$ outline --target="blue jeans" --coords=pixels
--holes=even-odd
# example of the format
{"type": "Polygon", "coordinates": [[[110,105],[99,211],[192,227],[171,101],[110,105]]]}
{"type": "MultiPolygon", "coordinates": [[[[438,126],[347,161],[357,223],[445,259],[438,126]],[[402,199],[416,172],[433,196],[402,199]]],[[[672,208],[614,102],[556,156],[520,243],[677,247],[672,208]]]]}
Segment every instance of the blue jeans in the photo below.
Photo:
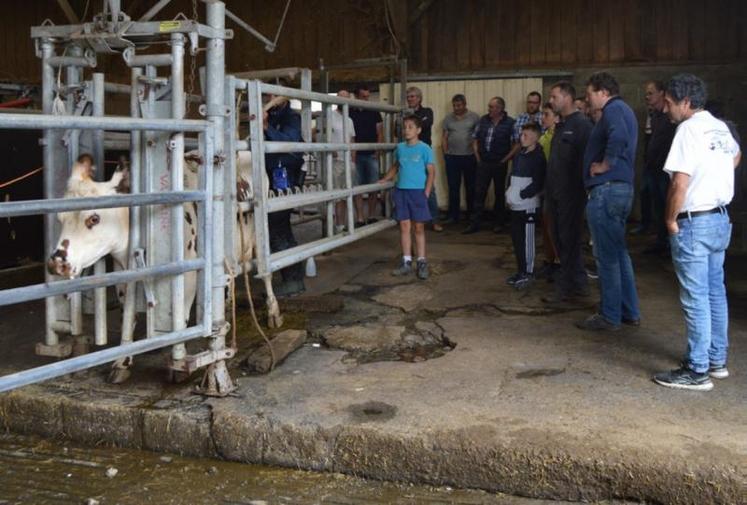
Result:
{"type": "Polygon", "coordinates": [[[728,344],[728,311],[723,268],[725,253],[730,241],[732,226],[725,211],[721,213],[702,215],[678,220],[679,232],[670,236],[670,244],[675,271],[680,284],[680,300],[685,317],[688,346],[685,361],[692,370],[699,373],[707,372],[709,365],[717,366],[726,364],[728,344]]]}
{"type": "Polygon", "coordinates": [[[598,269],[601,298],[600,313],[608,322],[619,325],[623,318],[630,320],[640,319],[639,303],[632,264],[625,241],[625,225],[632,206],[633,198],[633,186],[623,182],[609,182],[591,188],[588,199],[586,210],[587,219],[593,241],[593,250],[598,269]]]}

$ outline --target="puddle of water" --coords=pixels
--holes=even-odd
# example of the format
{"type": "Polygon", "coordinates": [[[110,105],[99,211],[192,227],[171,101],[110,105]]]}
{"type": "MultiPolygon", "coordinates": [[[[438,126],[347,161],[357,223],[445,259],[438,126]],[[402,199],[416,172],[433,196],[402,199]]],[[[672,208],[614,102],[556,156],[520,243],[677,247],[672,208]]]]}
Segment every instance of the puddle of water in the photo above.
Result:
{"type": "Polygon", "coordinates": [[[0,434],[0,505],[32,503],[36,505],[59,504],[173,504],[269,505],[278,504],[308,505],[317,504],[354,505],[377,504],[414,505],[437,504],[474,505],[557,505],[561,502],[526,499],[471,490],[461,490],[370,481],[336,474],[326,474],[159,454],[149,452],[106,447],[85,447],[64,441],[52,441],[36,437],[0,434]]]}

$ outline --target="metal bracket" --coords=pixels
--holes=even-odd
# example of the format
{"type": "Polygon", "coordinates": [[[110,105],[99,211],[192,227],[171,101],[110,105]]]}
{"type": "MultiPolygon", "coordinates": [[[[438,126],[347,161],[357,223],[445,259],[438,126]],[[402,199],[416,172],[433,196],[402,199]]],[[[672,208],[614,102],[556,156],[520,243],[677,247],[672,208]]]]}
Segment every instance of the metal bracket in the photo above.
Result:
{"type": "MultiPolygon", "coordinates": [[[[146,279],[142,281],[143,289],[148,307],[151,308],[155,307],[157,303],[153,289],[152,279],[146,279]]],[[[145,252],[143,248],[139,248],[134,251],[134,256],[136,265],[136,269],[142,269],[146,267],[145,260],[144,261],[145,252]]]]}
{"type": "Polygon", "coordinates": [[[190,374],[199,369],[217,362],[223,360],[231,359],[236,353],[234,349],[230,348],[225,348],[220,350],[207,350],[196,354],[188,355],[184,358],[179,360],[172,360],[169,366],[173,370],[190,374]]]}

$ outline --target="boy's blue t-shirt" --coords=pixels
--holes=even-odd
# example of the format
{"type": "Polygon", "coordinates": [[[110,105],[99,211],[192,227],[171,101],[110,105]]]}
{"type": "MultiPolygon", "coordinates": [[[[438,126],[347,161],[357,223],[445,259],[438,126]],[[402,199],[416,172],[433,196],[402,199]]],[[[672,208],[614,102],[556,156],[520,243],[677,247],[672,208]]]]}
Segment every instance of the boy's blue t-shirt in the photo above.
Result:
{"type": "Polygon", "coordinates": [[[427,164],[435,164],[434,159],[433,151],[430,146],[420,141],[414,145],[409,145],[405,142],[399,143],[395,151],[395,160],[399,165],[398,179],[395,186],[400,189],[425,189],[427,178],[427,164]]]}

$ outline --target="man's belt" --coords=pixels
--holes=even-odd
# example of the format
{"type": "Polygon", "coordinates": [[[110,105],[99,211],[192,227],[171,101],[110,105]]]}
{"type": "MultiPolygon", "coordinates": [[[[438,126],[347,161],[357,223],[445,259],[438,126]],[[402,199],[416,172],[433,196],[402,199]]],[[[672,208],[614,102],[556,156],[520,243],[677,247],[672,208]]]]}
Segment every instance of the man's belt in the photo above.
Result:
{"type": "Polygon", "coordinates": [[[694,217],[712,214],[719,213],[726,213],[726,209],[721,206],[715,208],[707,210],[699,211],[688,211],[677,214],[677,220],[684,219],[690,219],[694,217]]]}

